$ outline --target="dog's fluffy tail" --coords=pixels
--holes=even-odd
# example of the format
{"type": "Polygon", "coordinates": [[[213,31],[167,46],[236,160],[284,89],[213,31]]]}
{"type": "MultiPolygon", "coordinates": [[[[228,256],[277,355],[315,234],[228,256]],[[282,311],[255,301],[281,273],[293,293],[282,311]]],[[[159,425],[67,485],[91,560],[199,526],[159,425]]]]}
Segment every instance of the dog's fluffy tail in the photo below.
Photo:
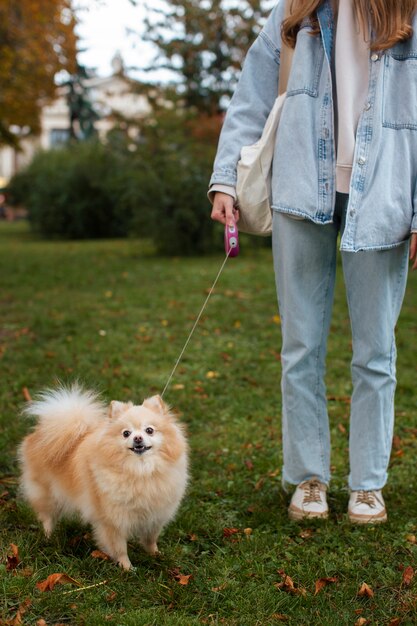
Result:
{"type": "Polygon", "coordinates": [[[61,386],[56,389],[45,390],[24,409],[24,414],[38,418],[38,425],[35,431],[38,441],[44,450],[50,451],[55,461],[59,460],[71,449],[89,432],[102,423],[107,417],[107,408],[95,392],[83,390],[77,383],[69,387],[61,386]]]}

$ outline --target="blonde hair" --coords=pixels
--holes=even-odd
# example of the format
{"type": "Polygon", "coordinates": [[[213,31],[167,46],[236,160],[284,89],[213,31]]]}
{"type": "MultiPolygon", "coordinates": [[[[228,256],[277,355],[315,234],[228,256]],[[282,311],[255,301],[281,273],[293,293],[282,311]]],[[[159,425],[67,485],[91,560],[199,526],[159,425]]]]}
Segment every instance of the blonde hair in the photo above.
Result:
{"type": "MultiPolygon", "coordinates": [[[[414,13],[417,7],[417,0],[353,0],[357,16],[363,23],[367,23],[369,15],[373,36],[370,46],[371,50],[382,50],[390,48],[397,43],[406,40],[412,36],[413,30],[411,23],[414,13]]],[[[301,23],[305,18],[309,18],[313,29],[312,34],[317,35],[320,31],[317,16],[317,10],[324,0],[291,0],[291,14],[282,24],[282,35],[286,44],[293,48],[295,47],[296,38],[301,23]]]]}

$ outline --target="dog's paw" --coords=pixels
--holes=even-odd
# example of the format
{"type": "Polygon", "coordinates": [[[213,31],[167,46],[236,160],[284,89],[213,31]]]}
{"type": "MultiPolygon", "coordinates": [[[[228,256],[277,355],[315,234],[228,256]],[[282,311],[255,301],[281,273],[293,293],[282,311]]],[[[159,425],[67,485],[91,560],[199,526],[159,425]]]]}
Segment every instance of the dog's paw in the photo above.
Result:
{"type": "Polygon", "coordinates": [[[132,570],[134,568],[133,567],[128,557],[129,556],[122,556],[117,560],[117,564],[123,569],[126,571],[132,570]]]}

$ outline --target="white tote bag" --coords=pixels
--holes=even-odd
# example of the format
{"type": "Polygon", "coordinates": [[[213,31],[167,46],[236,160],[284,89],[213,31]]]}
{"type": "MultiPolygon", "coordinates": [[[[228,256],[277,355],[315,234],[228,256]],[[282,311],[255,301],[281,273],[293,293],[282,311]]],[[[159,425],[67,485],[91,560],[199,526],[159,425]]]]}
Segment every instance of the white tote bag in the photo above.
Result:
{"type": "MultiPolygon", "coordinates": [[[[264,236],[270,235],[272,230],[271,191],[272,164],[275,148],[277,131],[283,106],[285,101],[288,78],[291,69],[293,50],[283,43],[281,49],[279,73],[278,97],[275,102],[266,122],[261,138],[254,145],[244,146],[241,150],[240,159],[237,165],[237,181],[236,185],[237,203],[240,213],[239,224],[239,230],[246,233],[264,236]]],[[[284,19],[290,15],[291,7],[291,0],[285,0],[284,19]]]]}
{"type": "Polygon", "coordinates": [[[270,203],[271,193],[272,163],[278,126],[286,94],[284,93],[277,98],[267,120],[261,137],[256,143],[249,146],[244,146],[241,151],[240,159],[237,165],[237,183],[236,187],[237,201],[240,214],[238,225],[239,231],[264,236],[270,235],[272,228],[272,216],[270,203]]]}

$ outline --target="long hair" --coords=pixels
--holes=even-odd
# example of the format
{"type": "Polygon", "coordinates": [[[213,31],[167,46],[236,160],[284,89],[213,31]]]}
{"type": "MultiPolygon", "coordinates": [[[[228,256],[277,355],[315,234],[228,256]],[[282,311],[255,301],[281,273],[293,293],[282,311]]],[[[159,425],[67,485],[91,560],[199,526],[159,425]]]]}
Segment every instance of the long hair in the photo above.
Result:
{"type": "MultiPolygon", "coordinates": [[[[391,47],[400,41],[404,41],[411,37],[413,30],[411,24],[412,18],[417,6],[417,0],[353,0],[357,17],[361,23],[367,24],[370,17],[370,24],[373,35],[370,45],[371,50],[383,50],[391,47]]],[[[317,35],[320,31],[317,16],[317,10],[324,0],[291,0],[291,15],[283,22],[282,29],[283,38],[286,44],[294,48],[301,22],[306,18],[310,19],[313,35],[317,35]]]]}

